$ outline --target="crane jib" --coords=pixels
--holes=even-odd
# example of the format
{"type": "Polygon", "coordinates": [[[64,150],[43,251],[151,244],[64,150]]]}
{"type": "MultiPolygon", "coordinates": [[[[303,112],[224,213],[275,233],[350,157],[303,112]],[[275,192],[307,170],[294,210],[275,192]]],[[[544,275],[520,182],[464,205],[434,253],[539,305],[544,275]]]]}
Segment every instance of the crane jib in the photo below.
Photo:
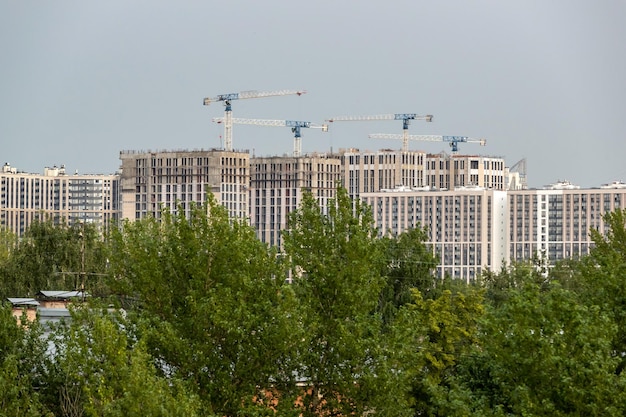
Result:
{"type": "Polygon", "coordinates": [[[223,101],[234,100],[239,99],[239,93],[230,93],[232,94],[227,94],[219,95],[212,101],[223,101]]]}

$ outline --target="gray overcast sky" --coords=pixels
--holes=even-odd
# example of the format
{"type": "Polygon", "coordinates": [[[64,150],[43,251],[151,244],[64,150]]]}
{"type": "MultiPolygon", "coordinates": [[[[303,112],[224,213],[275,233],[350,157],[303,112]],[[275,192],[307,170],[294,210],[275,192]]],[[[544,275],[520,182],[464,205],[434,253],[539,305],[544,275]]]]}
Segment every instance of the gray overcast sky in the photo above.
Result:
{"type": "MultiPolygon", "coordinates": [[[[221,147],[222,126],[211,122],[211,118],[223,116],[222,103],[202,106],[203,97],[247,90],[306,89],[306,95],[233,101],[233,117],[302,120],[320,123],[331,116],[394,113],[434,114],[434,122],[413,121],[410,134],[462,135],[487,138],[487,147],[461,143],[460,152],[504,157],[509,166],[526,157],[529,185],[536,188],[564,178],[586,188],[626,177],[626,2],[622,0],[427,1],[419,0],[358,1],[354,0],[178,1],[149,0],[75,1],[0,1],[0,160],[27,172],[43,172],[43,167],[64,164],[71,173],[112,173],[119,167],[119,150],[192,149],[221,147]]],[[[368,133],[402,133],[400,121],[334,123],[328,133],[304,129],[301,146],[305,152],[354,147],[362,149],[400,148],[400,142],[368,139],[368,133]]],[[[235,125],[233,131],[234,148],[254,150],[256,156],[292,153],[293,134],[286,128],[235,125]]],[[[412,142],[411,148],[431,152],[450,151],[444,143],[412,142]]]]}

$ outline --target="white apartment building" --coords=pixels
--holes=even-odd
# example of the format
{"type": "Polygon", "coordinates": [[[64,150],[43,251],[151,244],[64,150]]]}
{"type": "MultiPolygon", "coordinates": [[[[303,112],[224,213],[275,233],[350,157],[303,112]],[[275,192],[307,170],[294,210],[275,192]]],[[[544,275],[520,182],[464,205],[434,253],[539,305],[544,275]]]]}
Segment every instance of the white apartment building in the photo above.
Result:
{"type": "Polygon", "coordinates": [[[188,213],[191,203],[204,203],[208,192],[212,193],[220,204],[227,208],[230,218],[247,219],[249,214],[250,157],[248,151],[228,151],[216,149],[212,150],[120,151],[121,167],[121,191],[122,195],[121,214],[124,219],[139,219],[147,216],[160,217],[161,209],[165,208],[175,213],[179,206],[188,213]]]}
{"type": "Polygon", "coordinates": [[[337,184],[341,181],[341,163],[340,159],[331,155],[321,154],[309,154],[296,157],[292,156],[252,157],[251,162],[250,191],[250,222],[255,229],[260,240],[272,246],[282,247],[281,233],[287,226],[288,217],[290,212],[296,210],[302,201],[303,190],[307,190],[313,193],[322,207],[326,207],[329,200],[335,197],[337,184]]]}
{"type": "Polygon", "coordinates": [[[0,174],[0,224],[20,237],[35,219],[51,219],[55,224],[66,223],[70,225],[82,222],[95,224],[102,232],[106,232],[119,219],[119,175],[66,174],[64,166],[45,168],[43,174],[24,173],[5,163],[0,174]]]}
{"type": "Polygon", "coordinates": [[[485,268],[498,270],[509,261],[509,248],[508,241],[509,219],[507,207],[507,192],[497,190],[489,190],[478,187],[465,187],[452,191],[432,191],[403,188],[361,194],[361,199],[372,208],[375,222],[381,236],[387,235],[396,236],[407,230],[419,227],[427,229],[428,238],[426,243],[440,263],[437,272],[440,277],[448,276],[468,281],[472,280],[485,268]]]}
{"type": "Polygon", "coordinates": [[[512,260],[522,260],[538,256],[543,257],[552,262],[562,259],[574,258],[588,254],[593,244],[590,235],[590,229],[594,228],[603,234],[607,232],[603,219],[605,213],[626,208],[626,184],[617,182],[604,185],[598,188],[583,189],[568,182],[560,182],[535,190],[519,190],[509,193],[510,221],[511,225],[510,236],[510,252],[512,260]]]}
{"type": "Polygon", "coordinates": [[[443,190],[433,191],[412,189],[405,187],[362,194],[361,199],[371,207],[380,235],[397,235],[411,228],[424,227],[428,230],[428,244],[439,261],[438,274],[471,281],[483,268],[495,271],[513,261],[523,261],[538,257],[552,264],[558,260],[573,258],[588,254],[593,244],[590,237],[590,227],[606,234],[603,217],[605,213],[626,207],[626,184],[620,183],[607,184],[598,188],[581,189],[568,183],[559,183],[540,189],[500,191],[474,187],[459,187],[453,190],[443,190]]]}

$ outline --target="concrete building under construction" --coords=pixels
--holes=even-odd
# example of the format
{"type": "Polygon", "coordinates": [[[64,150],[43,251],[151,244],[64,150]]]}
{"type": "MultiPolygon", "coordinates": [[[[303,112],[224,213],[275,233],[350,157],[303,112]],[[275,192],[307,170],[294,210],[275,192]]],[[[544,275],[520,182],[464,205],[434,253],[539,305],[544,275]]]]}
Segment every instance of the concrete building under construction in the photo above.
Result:
{"type": "Polygon", "coordinates": [[[329,200],[335,197],[337,184],[341,183],[341,160],[335,156],[323,154],[308,154],[301,156],[294,156],[252,157],[251,162],[250,191],[250,223],[256,229],[259,240],[273,246],[281,246],[281,233],[287,226],[289,213],[297,209],[301,202],[304,190],[310,191],[317,199],[321,207],[326,207],[329,200]]]}
{"type": "Polygon", "coordinates": [[[247,219],[249,214],[250,159],[248,151],[229,151],[214,149],[208,150],[120,151],[121,167],[121,193],[122,197],[121,216],[126,219],[140,219],[147,216],[160,217],[162,208],[175,212],[180,208],[188,212],[192,203],[204,203],[209,192],[215,196],[218,202],[226,208],[231,218],[247,219]]]}

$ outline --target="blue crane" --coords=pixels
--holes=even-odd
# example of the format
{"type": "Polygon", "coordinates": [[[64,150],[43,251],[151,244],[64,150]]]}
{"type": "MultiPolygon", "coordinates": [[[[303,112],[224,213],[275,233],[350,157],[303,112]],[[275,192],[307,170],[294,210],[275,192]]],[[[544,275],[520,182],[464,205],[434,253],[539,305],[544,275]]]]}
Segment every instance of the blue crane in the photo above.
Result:
{"type": "Polygon", "coordinates": [[[247,91],[236,93],[221,94],[211,98],[204,98],[203,104],[206,106],[213,102],[219,101],[223,102],[225,107],[224,124],[224,146],[225,150],[230,151],[232,150],[232,110],[231,101],[242,99],[261,98],[273,96],[298,95],[299,96],[307,92],[303,90],[279,90],[275,91],[247,91]]]}

